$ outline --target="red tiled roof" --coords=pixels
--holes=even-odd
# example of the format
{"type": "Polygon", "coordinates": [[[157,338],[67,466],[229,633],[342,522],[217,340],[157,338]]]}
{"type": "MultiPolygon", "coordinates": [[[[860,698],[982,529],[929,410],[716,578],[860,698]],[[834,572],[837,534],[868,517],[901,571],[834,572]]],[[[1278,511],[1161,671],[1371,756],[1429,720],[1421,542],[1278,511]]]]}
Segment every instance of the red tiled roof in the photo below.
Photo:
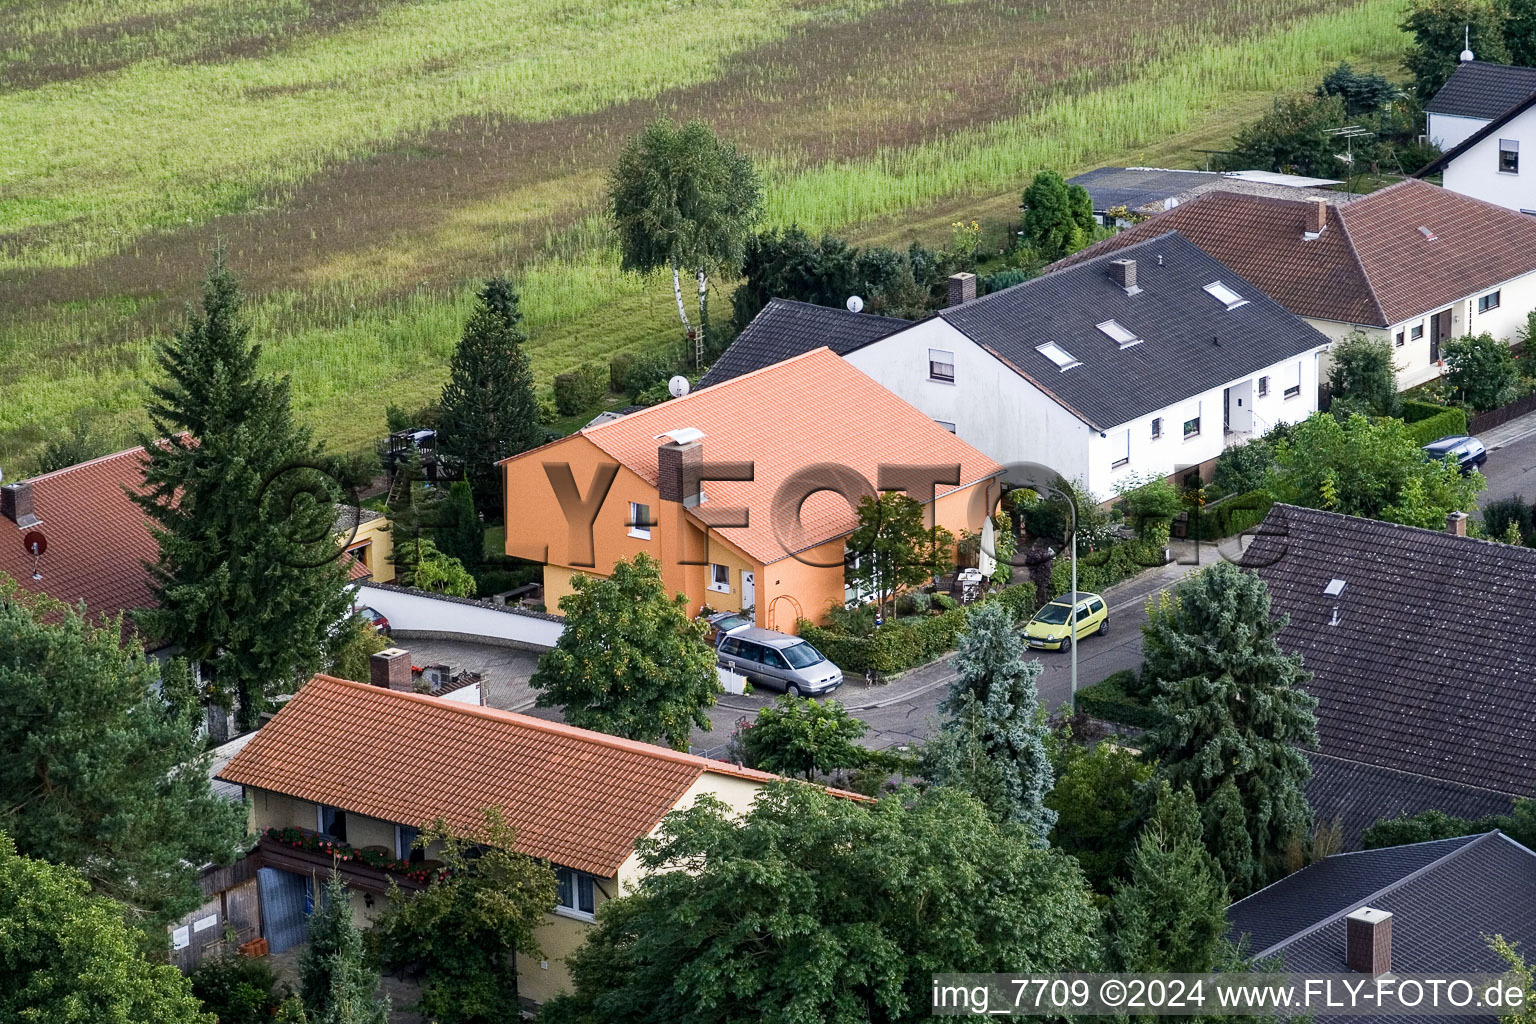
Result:
{"type": "Polygon", "coordinates": [[[134,609],[154,607],[150,577],[144,563],[158,557],[158,548],[149,531],[148,521],[124,489],[141,490],[143,450],[136,447],[30,479],[35,510],[42,523],[34,528],[45,536],[48,548],[36,566],[44,578],[33,581],[34,560],[22,547],[24,532],[8,519],[0,518],[0,571],[18,580],[24,590],[50,596],[73,605],[83,601],[92,621],[134,609]]]}
{"type": "Polygon", "coordinates": [[[706,771],[767,783],[778,776],[524,715],[321,676],[314,677],[217,775],[223,781],[272,791],[401,824],[420,825],[442,817],[453,827],[481,825],[485,808],[499,807],[516,833],[521,852],[604,877],[612,877],[633,849],[706,771]]]}
{"type": "Polygon", "coordinates": [[[1057,266],[1066,266],[1176,230],[1299,316],[1385,327],[1536,270],[1536,218],[1411,179],[1327,210],[1327,227],[1316,240],[1303,239],[1304,219],[1313,202],[1211,191],[1064,259],[1057,266]]]}
{"type": "Polygon", "coordinates": [[[657,435],[689,426],[704,431],[703,454],[709,462],[752,461],[756,477],[750,482],[706,481],[707,505],[689,511],[707,523],[709,509],[740,507],[750,510],[747,527],[711,527],[741,550],[765,565],[851,532],[858,519],[846,500],[826,490],[807,499],[799,515],[804,531],[797,543],[786,545],[776,532],[772,508],[779,488],[793,473],[830,462],[856,470],[874,487],[880,465],[961,465],[959,487],[938,487],[937,497],[1000,474],[1002,467],[835,354],[823,347],[584,431],[583,436],[652,485],[657,482],[657,435]]]}

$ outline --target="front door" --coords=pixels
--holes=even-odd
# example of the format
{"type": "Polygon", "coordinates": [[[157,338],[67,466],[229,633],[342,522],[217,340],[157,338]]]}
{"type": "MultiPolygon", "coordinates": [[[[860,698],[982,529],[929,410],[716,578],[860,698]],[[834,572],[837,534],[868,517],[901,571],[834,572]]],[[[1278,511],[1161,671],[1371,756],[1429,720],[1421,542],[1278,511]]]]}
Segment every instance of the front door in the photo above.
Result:
{"type": "Polygon", "coordinates": [[[1433,315],[1430,319],[1430,361],[1433,365],[1440,360],[1440,349],[1442,341],[1450,337],[1452,325],[1452,310],[1448,308],[1433,315]]]}
{"type": "Polygon", "coordinates": [[[741,570],[741,604],[744,611],[755,607],[755,572],[741,570]]]}

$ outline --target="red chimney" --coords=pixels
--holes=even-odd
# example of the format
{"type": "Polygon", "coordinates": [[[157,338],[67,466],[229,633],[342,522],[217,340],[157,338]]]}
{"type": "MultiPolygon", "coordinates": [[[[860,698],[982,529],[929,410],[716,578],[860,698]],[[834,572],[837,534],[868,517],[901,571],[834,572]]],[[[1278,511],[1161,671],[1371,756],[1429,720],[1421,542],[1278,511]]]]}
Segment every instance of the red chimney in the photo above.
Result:
{"type": "Polygon", "coordinates": [[[370,681],[372,685],[404,692],[414,692],[409,652],[403,649],[392,647],[371,655],[370,661],[370,681]]]}
{"type": "Polygon", "coordinates": [[[1375,975],[1387,973],[1392,970],[1392,912],[1363,907],[1346,916],[1346,964],[1350,970],[1375,975]]]}
{"type": "Polygon", "coordinates": [[[1314,238],[1320,235],[1326,227],[1328,205],[1324,199],[1313,199],[1307,208],[1305,225],[1304,230],[1307,236],[1314,238]]]}

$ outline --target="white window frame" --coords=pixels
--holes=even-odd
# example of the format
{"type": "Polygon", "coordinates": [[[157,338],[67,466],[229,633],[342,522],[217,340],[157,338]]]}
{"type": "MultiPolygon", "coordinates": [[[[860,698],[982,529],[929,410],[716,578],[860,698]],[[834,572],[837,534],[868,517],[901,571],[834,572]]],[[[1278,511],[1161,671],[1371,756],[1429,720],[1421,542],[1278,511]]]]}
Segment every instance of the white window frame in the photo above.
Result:
{"type": "Polygon", "coordinates": [[[1163,417],[1154,417],[1151,422],[1150,431],[1150,439],[1157,440],[1163,436],[1163,417]]]}
{"type": "Polygon", "coordinates": [[[1125,431],[1119,431],[1113,436],[1116,452],[1123,451],[1123,455],[1119,458],[1112,461],[1111,470],[1119,469],[1129,465],[1131,452],[1131,431],[1128,427],[1125,431]]]}
{"type": "Polygon", "coordinates": [[[1499,153],[1497,169],[1497,173],[1519,175],[1519,140],[1499,139],[1499,153]],[[1505,168],[1505,153],[1512,153],[1514,157],[1512,168],[1505,168]]]}
{"type": "Polygon", "coordinates": [[[1060,372],[1064,372],[1072,368],[1082,365],[1081,361],[1055,342],[1046,342],[1036,347],[1038,352],[1044,356],[1057,367],[1060,372]]]}
{"type": "Polygon", "coordinates": [[[555,866],[557,881],[557,901],[553,909],[554,914],[584,921],[595,921],[596,891],[596,876],[573,869],[555,866]],[[562,872],[569,877],[572,903],[570,905],[560,902],[560,881],[562,872]],[[580,885],[584,881],[590,886],[592,911],[584,911],[580,909],[580,885]]]}
{"type": "Polygon", "coordinates": [[[1268,375],[1263,375],[1258,378],[1258,397],[1267,397],[1270,392],[1269,381],[1270,379],[1268,375]]]}
{"type": "Polygon", "coordinates": [[[711,563],[711,579],[708,587],[710,591],[729,594],[731,590],[730,583],[730,567],[719,563],[711,563]],[[720,582],[723,574],[724,581],[720,582]]]}
{"type": "Polygon", "coordinates": [[[1233,310],[1249,303],[1241,295],[1218,279],[1202,288],[1228,310],[1233,310]]]}
{"type": "Polygon", "coordinates": [[[1295,363],[1295,375],[1294,373],[1295,384],[1289,386],[1284,390],[1283,395],[1284,400],[1289,400],[1300,396],[1301,390],[1301,386],[1303,373],[1301,360],[1295,363]]]}
{"type": "Polygon", "coordinates": [[[1409,340],[1417,341],[1422,339],[1424,335],[1424,324],[1422,320],[1420,322],[1411,326],[1409,330],[1409,340]]]}
{"type": "Polygon", "coordinates": [[[951,384],[955,383],[955,359],[954,352],[950,351],[930,348],[928,352],[928,375],[930,380],[937,382],[951,384]],[[946,366],[949,374],[944,375],[942,370],[946,366]]]}
{"type": "Polygon", "coordinates": [[[628,536],[636,539],[651,540],[651,531],[649,526],[643,527],[636,525],[643,521],[650,523],[649,506],[644,504],[632,501],[628,503],[629,511],[628,523],[630,524],[628,536]],[[646,515],[642,518],[640,512],[641,508],[646,510],[646,515]]]}
{"type": "Polygon", "coordinates": [[[1181,427],[1184,440],[1189,440],[1200,436],[1202,427],[1202,408],[1198,403],[1192,416],[1187,416],[1183,421],[1181,427]],[[1187,426],[1193,421],[1195,430],[1190,431],[1187,426]]]}
{"type": "Polygon", "coordinates": [[[1120,349],[1125,349],[1141,343],[1142,339],[1129,329],[1113,319],[1096,324],[1098,330],[1117,343],[1120,349]]]}

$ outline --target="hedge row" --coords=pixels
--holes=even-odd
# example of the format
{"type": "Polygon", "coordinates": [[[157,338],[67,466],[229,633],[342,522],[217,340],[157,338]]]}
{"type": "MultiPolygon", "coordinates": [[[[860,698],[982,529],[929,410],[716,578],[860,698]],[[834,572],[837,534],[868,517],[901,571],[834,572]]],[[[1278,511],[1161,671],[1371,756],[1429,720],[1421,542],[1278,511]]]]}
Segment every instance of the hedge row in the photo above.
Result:
{"type": "Polygon", "coordinates": [[[1412,424],[1436,416],[1445,411],[1447,407],[1439,404],[1409,400],[1401,403],[1401,417],[1405,422],[1412,424]]]}
{"type": "MultiPolygon", "coordinates": [[[[883,625],[871,636],[852,636],[802,619],[798,625],[799,634],[845,672],[865,672],[872,668],[880,674],[895,673],[932,660],[955,648],[965,627],[967,609],[962,607],[938,614],[894,620],[883,625]]],[[[983,600],[1001,602],[1010,609],[1016,621],[1026,618],[1035,611],[1034,587],[1026,585],[1005,588],[983,600]]]]}
{"type": "Polygon", "coordinates": [[[1081,690],[1075,696],[1075,709],[1098,719],[1131,727],[1146,729],[1155,728],[1164,722],[1162,716],[1127,693],[1136,681],[1135,671],[1127,669],[1114,673],[1099,683],[1081,690]]]}
{"type": "MultiPolygon", "coordinates": [[[[1161,548],[1147,542],[1132,541],[1114,544],[1105,549],[1078,556],[1078,591],[1099,592],[1140,573],[1163,564],[1161,548]]],[[[1071,592],[1071,558],[1066,555],[1058,555],[1054,560],[1051,572],[1051,584],[1052,596],[1071,592]]]]}
{"type": "Polygon", "coordinates": [[[571,416],[591,411],[601,403],[608,391],[608,371],[599,364],[591,363],[580,366],[576,370],[556,375],[554,379],[554,397],[557,410],[563,416],[571,416]]]}
{"type": "Polygon", "coordinates": [[[1466,434],[1468,430],[1467,416],[1463,410],[1456,408],[1442,408],[1434,415],[1409,423],[1407,432],[1420,445],[1427,444],[1441,437],[1452,435],[1466,434]]]}
{"type": "Polygon", "coordinates": [[[1275,499],[1265,490],[1256,490],[1222,499],[1200,510],[1198,530],[1200,539],[1206,541],[1216,541],[1239,534],[1258,525],[1268,513],[1275,499]]]}

